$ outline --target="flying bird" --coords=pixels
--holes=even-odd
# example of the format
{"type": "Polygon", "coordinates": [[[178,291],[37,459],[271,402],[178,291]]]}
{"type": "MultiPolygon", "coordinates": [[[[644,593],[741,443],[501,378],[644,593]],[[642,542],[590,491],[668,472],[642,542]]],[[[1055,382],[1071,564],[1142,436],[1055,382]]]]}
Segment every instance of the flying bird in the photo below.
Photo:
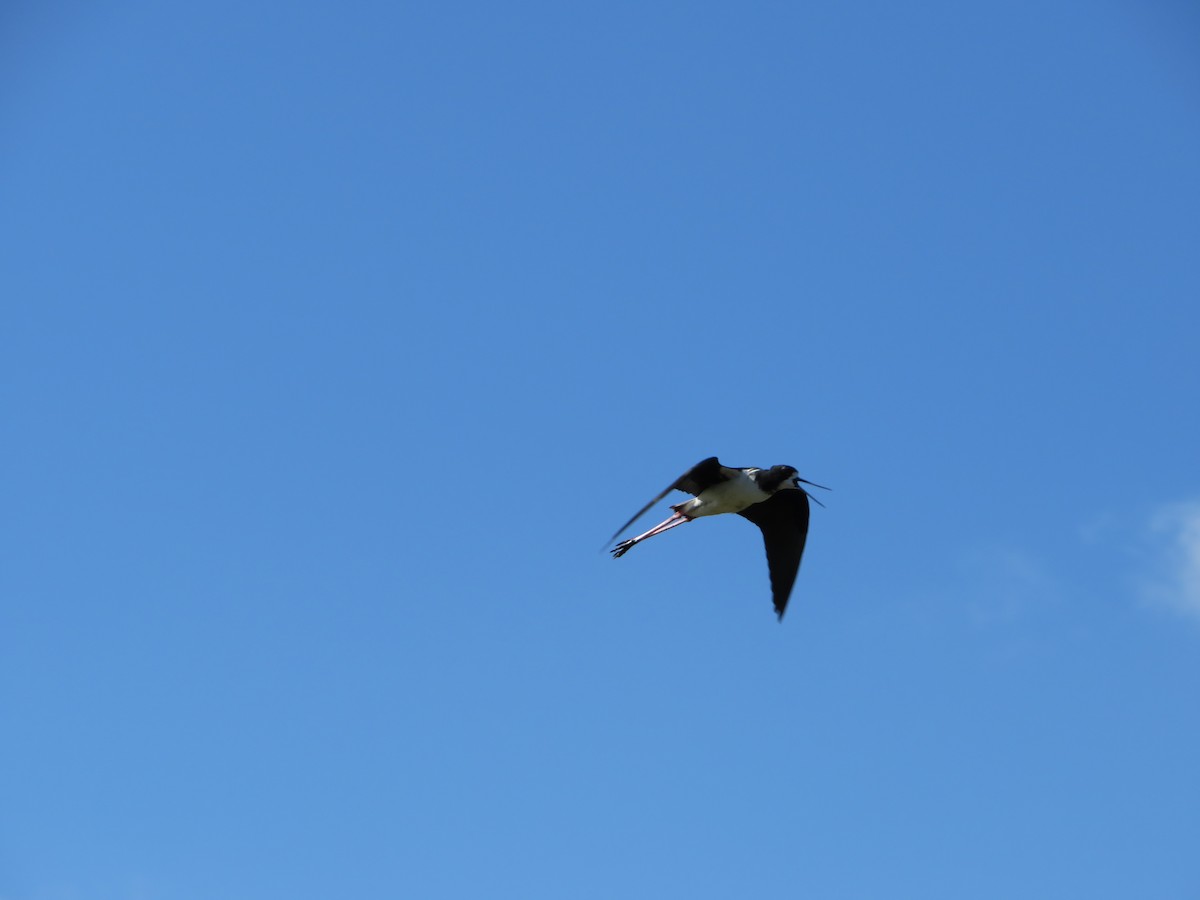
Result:
{"type": "Polygon", "coordinates": [[[736,512],[759,527],[763,534],[775,609],[780,622],[783,617],[803,555],[809,523],[809,494],[800,484],[824,487],[799,477],[795,468],[783,464],[764,469],[754,467],[734,468],[722,465],[715,456],[697,463],[648,503],[614,534],[610,543],[674,489],[693,495],[693,499],[672,505],[672,516],[644,533],[618,543],[610,552],[618,559],[640,542],[699,517],[736,512]]]}

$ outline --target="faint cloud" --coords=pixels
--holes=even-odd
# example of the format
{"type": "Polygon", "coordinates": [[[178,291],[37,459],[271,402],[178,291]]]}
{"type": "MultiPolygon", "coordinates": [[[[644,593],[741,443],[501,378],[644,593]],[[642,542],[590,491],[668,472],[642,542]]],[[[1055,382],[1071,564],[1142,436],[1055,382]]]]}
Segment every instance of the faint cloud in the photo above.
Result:
{"type": "Polygon", "coordinates": [[[1062,591],[1062,587],[1041,562],[1026,552],[1012,547],[990,546],[974,548],[964,556],[960,565],[972,586],[967,608],[974,623],[979,626],[993,625],[1012,622],[1028,615],[1033,609],[1042,607],[1059,597],[1062,591]]]}
{"type": "Polygon", "coordinates": [[[1079,537],[1082,542],[1089,545],[1106,543],[1111,541],[1120,534],[1122,524],[1121,519],[1113,512],[1103,512],[1095,515],[1081,524],[1078,530],[1079,537]]]}
{"type": "Polygon", "coordinates": [[[1150,522],[1150,533],[1155,546],[1156,559],[1152,573],[1141,584],[1143,596],[1152,603],[1170,608],[1200,620],[1200,500],[1165,505],[1153,515],[1150,522]]]}

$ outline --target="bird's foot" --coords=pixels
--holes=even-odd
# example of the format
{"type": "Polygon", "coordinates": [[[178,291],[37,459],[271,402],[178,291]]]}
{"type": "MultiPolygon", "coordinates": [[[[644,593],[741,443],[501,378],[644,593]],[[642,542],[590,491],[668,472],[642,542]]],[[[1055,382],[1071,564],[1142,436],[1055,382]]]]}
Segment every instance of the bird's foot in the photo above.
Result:
{"type": "Polygon", "coordinates": [[[625,540],[616,545],[611,551],[614,559],[622,556],[637,543],[633,540],[625,540]]]}

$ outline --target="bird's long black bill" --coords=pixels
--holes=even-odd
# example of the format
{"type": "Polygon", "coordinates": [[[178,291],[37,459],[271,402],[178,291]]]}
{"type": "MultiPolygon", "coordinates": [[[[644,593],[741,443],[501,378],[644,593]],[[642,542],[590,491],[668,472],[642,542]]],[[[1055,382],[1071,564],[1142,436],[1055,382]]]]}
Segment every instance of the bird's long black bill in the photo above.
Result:
{"type": "MultiPolygon", "coordinates": [[[[809,480],[797,477],[797,481],[826,490],[832,491],[832,489],[828,487],[809,481],[809,480]]],[[[806,490],[804,490],[805,495],[809,497],[813,502],[825,509],[825,505],[816,497],[806,490]]]]}

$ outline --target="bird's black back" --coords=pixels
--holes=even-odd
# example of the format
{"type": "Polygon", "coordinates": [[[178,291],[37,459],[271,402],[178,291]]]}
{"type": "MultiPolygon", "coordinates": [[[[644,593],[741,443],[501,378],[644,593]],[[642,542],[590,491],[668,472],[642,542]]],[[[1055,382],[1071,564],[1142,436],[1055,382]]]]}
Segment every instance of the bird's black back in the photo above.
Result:
{"type": "Polygon", "coordinates": [[[673,483],[672,488],[694,495],[698,495],[709,488],[731,479],[737,471],[721,465],[716,456],[705,459],[698,463],[673,483]]]}

